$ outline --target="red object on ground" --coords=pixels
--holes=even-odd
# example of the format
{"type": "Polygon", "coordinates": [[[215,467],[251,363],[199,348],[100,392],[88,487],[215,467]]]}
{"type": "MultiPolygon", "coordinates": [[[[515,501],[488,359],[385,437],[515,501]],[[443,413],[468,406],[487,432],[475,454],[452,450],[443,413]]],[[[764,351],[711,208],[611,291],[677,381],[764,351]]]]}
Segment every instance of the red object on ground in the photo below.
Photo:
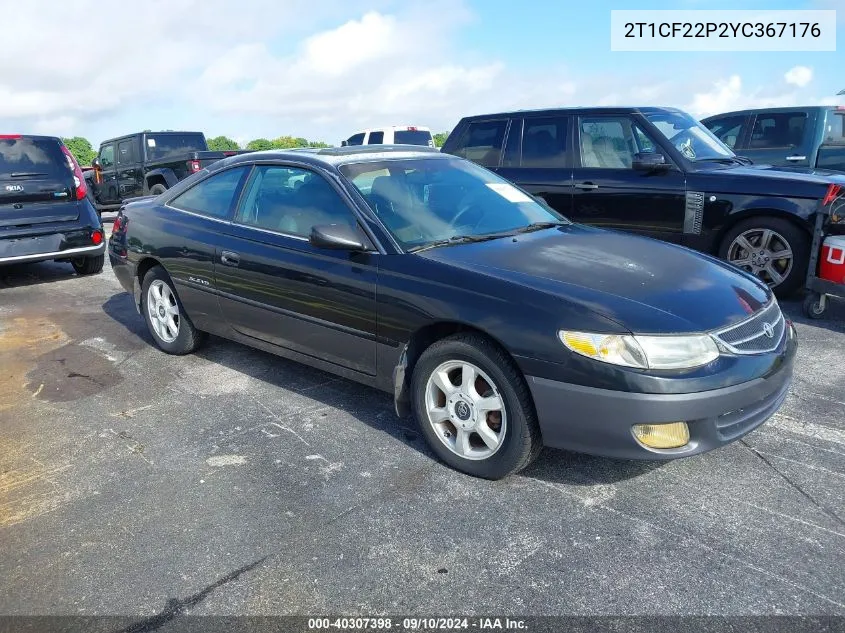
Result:
{"type": "Polygon", "coordinates": [[[839,284],[845,284],[845,236],[829,236],[825,238],[822,247],[819,271],[819,277],[839,284]]]}

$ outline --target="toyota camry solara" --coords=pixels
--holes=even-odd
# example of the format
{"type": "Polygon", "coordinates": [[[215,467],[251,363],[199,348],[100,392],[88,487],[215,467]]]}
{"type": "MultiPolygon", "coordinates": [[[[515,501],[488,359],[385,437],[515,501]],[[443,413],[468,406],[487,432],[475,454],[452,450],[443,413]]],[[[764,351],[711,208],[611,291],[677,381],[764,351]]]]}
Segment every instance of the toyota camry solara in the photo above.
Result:
{"type": "Polygon", "coordinates": [[[621,458],[668,459],[694,455],[734,441],[760,425],[780,407],[790,386],[797,336],[766,285],[730,265],[672,244],[575,224],[506,181],[469,161],[421,148],[380,146],[248,153],[220,161],[156,197],[131,202],[120,209],[108,248],[116,276],[133,298],[158,347],[170,354],[191,353],[210,332],[391,392],[399,415],[412,412],[431,448],[448,465],[473,475],[497,479],[526,467],[544,445],[621,458]]]}

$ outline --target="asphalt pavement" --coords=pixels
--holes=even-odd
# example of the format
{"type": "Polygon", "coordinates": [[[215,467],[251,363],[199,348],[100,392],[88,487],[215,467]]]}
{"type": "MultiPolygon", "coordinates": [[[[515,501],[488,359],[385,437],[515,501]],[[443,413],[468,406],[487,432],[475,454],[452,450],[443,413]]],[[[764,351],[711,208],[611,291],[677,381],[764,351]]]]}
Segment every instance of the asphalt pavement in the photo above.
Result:
{"type": "Polygon", "coordinates": [[[435,460],[411,419],[396,419],[389,395],[216,337],[194,356],[172,357],[159,352],[109,266],[97,277],[77,277],[68,264],[44,263],[0,270],[0,614],[156,616],[170,609],[193,614],[237,615],[414,613],[419,614],[609,615],[614,614],[845,614],[845,304],[837,303],[825,321],[804,320],[797,301],[783,304],[799,329],[800,349],[793,390],[780,413],[742,441],[704,455],[669,463],[615,461],[548,449],[524,473],[496,483],[459,474],[435,460]]]}

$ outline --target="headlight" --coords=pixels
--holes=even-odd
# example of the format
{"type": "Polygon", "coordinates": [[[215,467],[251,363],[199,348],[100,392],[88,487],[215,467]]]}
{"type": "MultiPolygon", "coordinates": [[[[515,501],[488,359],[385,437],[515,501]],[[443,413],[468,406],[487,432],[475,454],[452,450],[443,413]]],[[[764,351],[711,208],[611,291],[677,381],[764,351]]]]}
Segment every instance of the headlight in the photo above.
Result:
{"type": "Polygon", "coordinates": [[[559,338],[568,349],[584,356],[612,364],[647,369],[671,369],[692,368],[707,364],[719,356],[718,348],[712,338],[706,335],[660,336],[622,335],[595,334],[582,332],[560,331],[559,338]]]}

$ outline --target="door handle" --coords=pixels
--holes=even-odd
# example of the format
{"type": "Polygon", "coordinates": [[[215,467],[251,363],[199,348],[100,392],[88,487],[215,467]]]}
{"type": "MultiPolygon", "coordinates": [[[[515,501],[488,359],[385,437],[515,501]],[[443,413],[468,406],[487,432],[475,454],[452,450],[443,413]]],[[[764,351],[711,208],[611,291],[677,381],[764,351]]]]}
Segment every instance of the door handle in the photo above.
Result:
{"type": "Polygon", "coordinates": [[[221,263],[231,266],[238,266],[240,259],[238,254],[234,252],[228,251],[222,251],[221,256],[221,263]]]}
{"type": "Polygon", "coordinates": [[[787,156],[786,159],[788,161],[802,161],[807,159],[807,157],[802,155],[795,155],[791,156],[787,156]]]}
{"type": "Polygon", "coordinates": [[[592,190],[600,188],[598,185],[590,182],[585,182],[583,183],[576,183],[574,186],[577,188],[584,190],[592,190]]]}

